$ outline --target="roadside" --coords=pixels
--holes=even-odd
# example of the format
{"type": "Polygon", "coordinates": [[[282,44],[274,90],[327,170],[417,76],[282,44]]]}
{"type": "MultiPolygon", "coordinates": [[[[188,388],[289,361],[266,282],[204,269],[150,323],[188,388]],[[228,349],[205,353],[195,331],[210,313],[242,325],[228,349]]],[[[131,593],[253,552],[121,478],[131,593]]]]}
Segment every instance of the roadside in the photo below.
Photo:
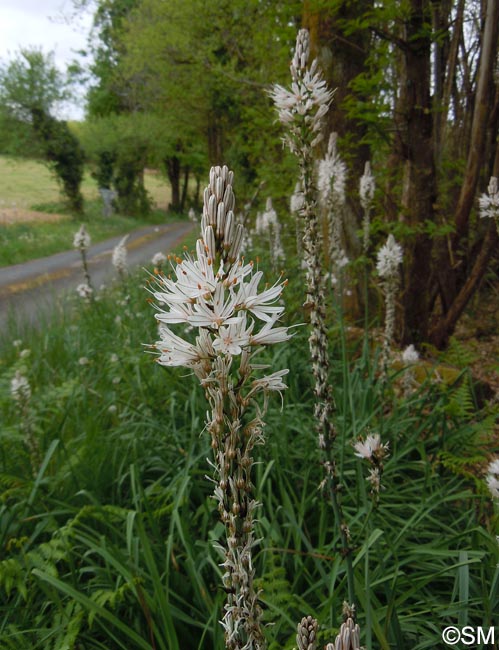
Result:
{"type": "MultiPolygon", "coordinates": [[[[83,280],[80,253],[75,249],[47,257],[8,267],[0,268],[0,331],[5,331],[8,323],[14,328],[21,327],[23,322],[37,323],[45,310],[52,309],[57,299],[66,293],[72,293],[83,280]]],[[[129,270],[142,264],[149,264],[152,256],[159,251],[167,253],[180,243],[195,225],[189,222],[177,222],[164,225],[148,226],[131,232],[127,245],[129,270]]],[[[87,254],[89,270],[94,286],[98,288],[101,284],[109,282],[117,275],[111,263],[112,250],[123,239],[121,235],[91,246],[87,254]]]]}

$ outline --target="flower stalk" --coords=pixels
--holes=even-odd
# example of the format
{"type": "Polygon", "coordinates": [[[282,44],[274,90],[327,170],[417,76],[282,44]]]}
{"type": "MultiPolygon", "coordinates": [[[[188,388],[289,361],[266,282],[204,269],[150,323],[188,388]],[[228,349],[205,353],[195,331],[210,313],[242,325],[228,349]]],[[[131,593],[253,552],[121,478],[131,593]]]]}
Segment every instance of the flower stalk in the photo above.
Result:
{"type": "Polygon", "coordinates": [[[290,67],[292,82],[290,90],[276,84],[270,93],[278,112],[279,119],[286,129],[285,142],[297,157],[300,169],[299,181],[301,186],[302,202],[299,212],[304,228],[303,253],[306,270],[306,282],[307,290],[305,308],[310,315],[309,347],[315,384],[314,388],[315,398],[314,414],[318,436],[318,445],[324,457],[325,478],[320,485],[329,493],[336,522],[339,528],[343,554],[346,559],[349,600],[354,603],[354,591],[353,570],[347,527],[338,497],[339,485],[333,453],[333,444],[337,434],[332,419],[335,408],[334,398],[329,380],[329,358],[326,319],[326,304],[325,281],[321,256],[322,239],[317,206],[317,191],[314,185],[314,148],[322,139],[323,119],[329,108],[333,96],[319,70],[317,60],[313,61],[309,69],[310,43],[308,31],[303,29],[298,32],[294,56],[290,67]]]}
{"type": "Polygon", "coordinates": [[[16,404],[20,418],[20,427],[23,434],[23,439],[28,451],[31,468],[33,477],[36,478],[41,464],[41,456],[39,444],[32,426],[32,419],[30,403],[32,393],[30,384],[27,378],[26,378],[19,369],[11,381],[11,394],[12,398],[16,404]]]}
{"type": "Polygon", "coordinates": [[[394,339],[396,318],[396,300],[399,284],[399,266],[403,260],[403,251],[401,246],[397,244],[392,234],[390,234],[385,245],[378,251],[376,268],[382,283],[382,288],[385,295],[385,305],[386,311],[382,350],[381,357],[382,377],[386,378],[389,363],[391,355],[391,347],[394,339]]]}
{"type": "Polygon", "coordinates": [[[89,302],[93,299],[94,293],[88,266],[87,251],[91,244],[91,240],[90,236],[86,230],[84,224],[82,224],[79,230],[75,233],[72,246],[80,252],[84,274],[85,282],[79,285],[78,284],[77,292],[83,299],[89,302]]]}
{"type": "Polygon", "coordinates": [[[159,364],[167,366],[186,366],[194,372],[204,390],[210,409],[207,414],[206,428],[211,438],[215,489],[214,494],[225,530],[223,585],[227,595],[222,622],[227,650],[264,650],[266,646],[257,591],[254,585],[253,549],[255,545],[255,520],[257,507],[252,480],[253,449],[263,443],[264,418],[270,392],[282,392],[286,388],[283,379],[288,370],[279,370],[262,377],[260,371],[267,367],[254,363],[254,358],[264,347],[290,339],[288,328],[276,325],[285,308],[276,304],[286,283],[280,280],[271,287],[259,290],[262,271],[254,272],[252,263],[246,264],[239,254],[245,228],[236,222],[234,212],[233,173],[225,166],[211,168],[209,186],[205,189],[200,238],[197,243],[195,256],[176,257],[171,261],[175,279],[161,275],[154,279],[152,292],[157,302],[160,340],[155,345],[159,364]],[[170,326],[181,323],[192,326],[197,333],[194,341],[175,335],[170,326]]]}

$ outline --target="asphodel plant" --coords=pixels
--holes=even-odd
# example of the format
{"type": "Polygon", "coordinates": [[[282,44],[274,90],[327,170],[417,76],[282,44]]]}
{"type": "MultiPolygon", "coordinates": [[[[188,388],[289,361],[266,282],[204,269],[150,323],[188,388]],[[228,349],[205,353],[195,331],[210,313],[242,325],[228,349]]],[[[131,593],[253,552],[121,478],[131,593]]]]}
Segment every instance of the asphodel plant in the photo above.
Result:
{"type": "Polygon", "coordinates": [[[254,585],[253,549],[255,545],[255,521],[257,506],[252,479],[253,449],[264,442],[263,429],[269,393],[286,389],[283,379],[287,369],[262,374],[269,367],[255,362],[255,357],[267,346],[286,341],[291,337],[287,327],[277,324],[285,308],[278,304],[285,282],[280,278],[273,286],[261,288],[263,273],[255,270],[252,262],[246,263],[240,254],[244,231],[243,225],[237,223],[234,214],[233,172],[225,166],[211,168],[209,185],[205,190],[200,234],[194,255],[173,258],[171,277],[160,273],[154,280],[151,290],[158,308],[159,338],[154,347],[159,365],[187,367],[196,375],[203,389],[210,408],[207,414],[206,428],[211,438],[215,487],[214,494],[225,530],[223,587],[227,595],[222,623],[225,631],[226,648],[232,650],[257,650],[266,648],[257,591],[254,585]],[[176,334],[172,328],[177,325],[192,327],[191,336],[176,334]]]}

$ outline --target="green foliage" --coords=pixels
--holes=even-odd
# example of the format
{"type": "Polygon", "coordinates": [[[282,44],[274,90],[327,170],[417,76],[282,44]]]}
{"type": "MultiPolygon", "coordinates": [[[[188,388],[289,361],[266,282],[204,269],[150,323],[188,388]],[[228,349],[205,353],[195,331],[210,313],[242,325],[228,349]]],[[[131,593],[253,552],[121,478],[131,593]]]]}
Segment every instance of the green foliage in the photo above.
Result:
{"type": "Polygon", "coordinates": [[[83,198],[80,188],[83,179],[84,169],[84,152],[78,140],[69,128],[66,122],[57,120],[38,107],[34,105],[31,109],[33,128],[42,145],[43,152],[52,169],[61,183],[64,194],[68,198],[70,209],[80,215],[83,211],[83,198]]]}
{"type": "Polygon", "coordinates": [[[56,68],[53,53],[44,54],[41,49],[33,48],[21,48],[17,56],[0,67],[0,97],[3,111],[12,116],[20,122],[29,123],[32,118],[32,108],[36,106],[40,110],[48,114],[53,113],[61,102],[67,99],[69,95],[67,78],[56,68]]]}
{"type": "MultiPolygon", "coordinates": [[[[0,549],[0,645],[4,647],[117,649],[224,648],[219,621],[224,594],[220,587],[220,556],[215,544],[223,534],[206,476],[209,440],[202,432],[205,406],[201,391],[192,376],[159,368],[141,348],[156,338],[154,317],[143,290],[144,276],[133,277],[128,281],[129,299],[123,305],[120,288],[110,291],[91,306],[72,301],[55,320],[15,334],[23,343],[15,348],[7,337],[0,347],[0,405],[4,414],[0,462],[0,549]],[[33,479],[20,433],[16,407],[9,395],[9,381],[20,366],[32,385],[31,417],[37,428],[44,461],[33,479]]],[[[341,501],[350,529],[360,624],[365,647],[429,649],[440,637],[434,621],[451,624],[466,617],[469,624],[487,625],[498,604],[496,524],[480,473],[487,457],[478,441],[482,431],[493,427],[493,413],[477,413],[467,381],[443,388],[432,377],[417,391],[403,398],[379,379],[367,340],[350,348],[339,324],[330,331],[333,344],[332,377],[337,407],[337,461],[343,487],[341,501]],[[372,499],[366,479],[368,464],[355,456],[351,442],[374,430],[390,443],[390,456],[386,459],[379,502],[372,499]]],[[[322,478],[316,450],[306,331],[299,327],[293,340],[261,362],[290,369],[283,407],[276,403],[267,414],[266,445],[260,449],[254,478],[259,502],[258,547],[255,563],[266,619],[276,624],[268,628],[269,648],[293,648],[296,622],[306,613],[320,618],[320,644],[330,642],[338,630],[346,587],[345,569],[328,502],[317,488],[322,478]]],[[[301,322],[299,269],[295,269],[286,293],[288,311],[295,321],[301,322]]]]}
{"type": "Polygon", "coordinates": [[[51,115],[61,101],[68,98],[68,83],[64,76],[56,68],[52,54],[45,56],[41,50],[33,49],[20,50],[18,57],[0,69],[0,97],[2,108],[0,119],[0,133],[10,126],[14,126],[3,139],[2,151],[10,153],[34,153],[33,147],[26,148],[25,142],[37,141],[40,151],[61,184],[63,192],[68,199],[71,210],[80,215],[83,209],[83,197],[79,188],[83,179],[84,161],[83,151],[76,137],[65,122],[57,120],[51,115]]]}

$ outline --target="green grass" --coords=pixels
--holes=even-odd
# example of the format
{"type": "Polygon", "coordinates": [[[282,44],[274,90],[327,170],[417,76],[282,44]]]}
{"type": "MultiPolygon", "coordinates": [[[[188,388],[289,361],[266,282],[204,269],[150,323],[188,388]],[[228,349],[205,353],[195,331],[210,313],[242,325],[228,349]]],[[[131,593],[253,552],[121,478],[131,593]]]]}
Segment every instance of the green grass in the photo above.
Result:
{"type": "MultiPolygon", "coordinates": [[[[168,220],[178,219],[178,216],[168,215],[162,210],[156,209],[149,215],[140,219],[118,215],[104,218],[95,183],[87,173],[82,188],[85,199],[85,213],[81,219],[76,220],[65,212],[64,204],[60,197],[57,182],[45,165],[39,162],[26,160],[16,160],[0,156],[0,215],[7,210],[12,223],[3,223],[0,217],[0,267],[19,263],[71,249],[74,233],[78,228],[80,223],[85,223],[94,243],[116,235],[124,234],[147,224],[163,223],[168,220]],[[47,213],[47,221],[39,214],[36,221],[16,222],[16,213],[25,210],[35,210],[47,213]],[[53,221],[48,220],[51,214],[61,215],[60,219],[53,221]]],[[[148,172],[146,176],[146,187],[157,204],[166,205],[169,194],[166,184],[157,173],[148,172]]]]}
{"type": "MultiPolygon", "coordinates": [[[[0,340],[0,405],[3,414],[0,443],[0,648],[25,650],[140,650],[162,649],[223,650],[224,642],[220,624],[222,602],[220,556],[214,544],[223,534],[207,476],[211,451],[204,425],[206,402],[195,376],[180,368],[160,368],[142,346],[157,339],[156,322],[144,288],[144,274],[129,278],[126,297],[120,284],[103,294],[95,304],[66,303],[36,329],[13,329],[0,340]],[[10,394],[10,380],[21,369],[33,388],[28,413],[21,414],[10,394]],[[30,431],[35,434],[39,449],[35,464],[26,443],[30,431]]],[[[499,548],[495,539],[499,522],[480,474],[488,456],[483,447],[498,415],[490,409],[478,413],[470,384],[443,385],[431,379],[408,397],[400,394],[400,373],[382,386],[369,345],[346,345],[340,320],[329,333],[333,344],[331,380],[336,398],[336,456],[342,485],[341,500],[350,533],[362,644],[368,648],[423,650],[440,646],[440,631],[447,625],[492,625],[499,606],[499,548]],[[376,430],[390,446],[378,505],[372,500],[366,480],[368,465],[354,455],[352,440],[376,430]]],[[[255,565],[265,607],[269,650],[291,650],[295,645],[295,626],[303,615],[312,614],[320,620],[319,648],[331,641],[338,630],[346,587],[345,564],[329,504],[318,488],[323,476],[316,447],[306,328],[298,328],[294,338],[263,358],[273,369],[290,368],[283,407],[276,398],[266,417],[266,445],[255,449],[256,464],[254,480],[260,502],[255,565]]],[[[287,313],[302,322],[299,272],[293,269],[285,296],[287,313]]]]}
{"type": "MultiPolygon", "coordinates": [[[[0,226],[0,267],[24,262],[68,250],[72,248],[74,234],[78,229],[80,223],[84,223],[92,239],[93,244],[111,237],[129,232],[151,223],[165,223],[166,219],[164,213],[155,212],[145,220],[138,220],[134,218],[114,215],[106,219],[91,217],[87,211],[85,219],[77,222],[69,217],[57,222],[41,222],[19,223],[6,226],[0,226]]],[[[96,204],[96,211],[101,208],[96,204]]]]}
{"type": "MultiPolygon", "coordinates": [[[[0,156],[0,213],[3,208],[30,209],[33,205],[50,204],[61,205],[61,197],[58,182],[45,163],[39,161],[0,156]]],[[[170,200],[170,194],[168,184],[161,175],[154,172],[148,171],[145,175],[146,188],[159,208],[164,209],[170,200]]],[[[99,198],[96,184],[87,171],[82,184],[82,191],[84,198],[90,200],[99,198]]]]}

